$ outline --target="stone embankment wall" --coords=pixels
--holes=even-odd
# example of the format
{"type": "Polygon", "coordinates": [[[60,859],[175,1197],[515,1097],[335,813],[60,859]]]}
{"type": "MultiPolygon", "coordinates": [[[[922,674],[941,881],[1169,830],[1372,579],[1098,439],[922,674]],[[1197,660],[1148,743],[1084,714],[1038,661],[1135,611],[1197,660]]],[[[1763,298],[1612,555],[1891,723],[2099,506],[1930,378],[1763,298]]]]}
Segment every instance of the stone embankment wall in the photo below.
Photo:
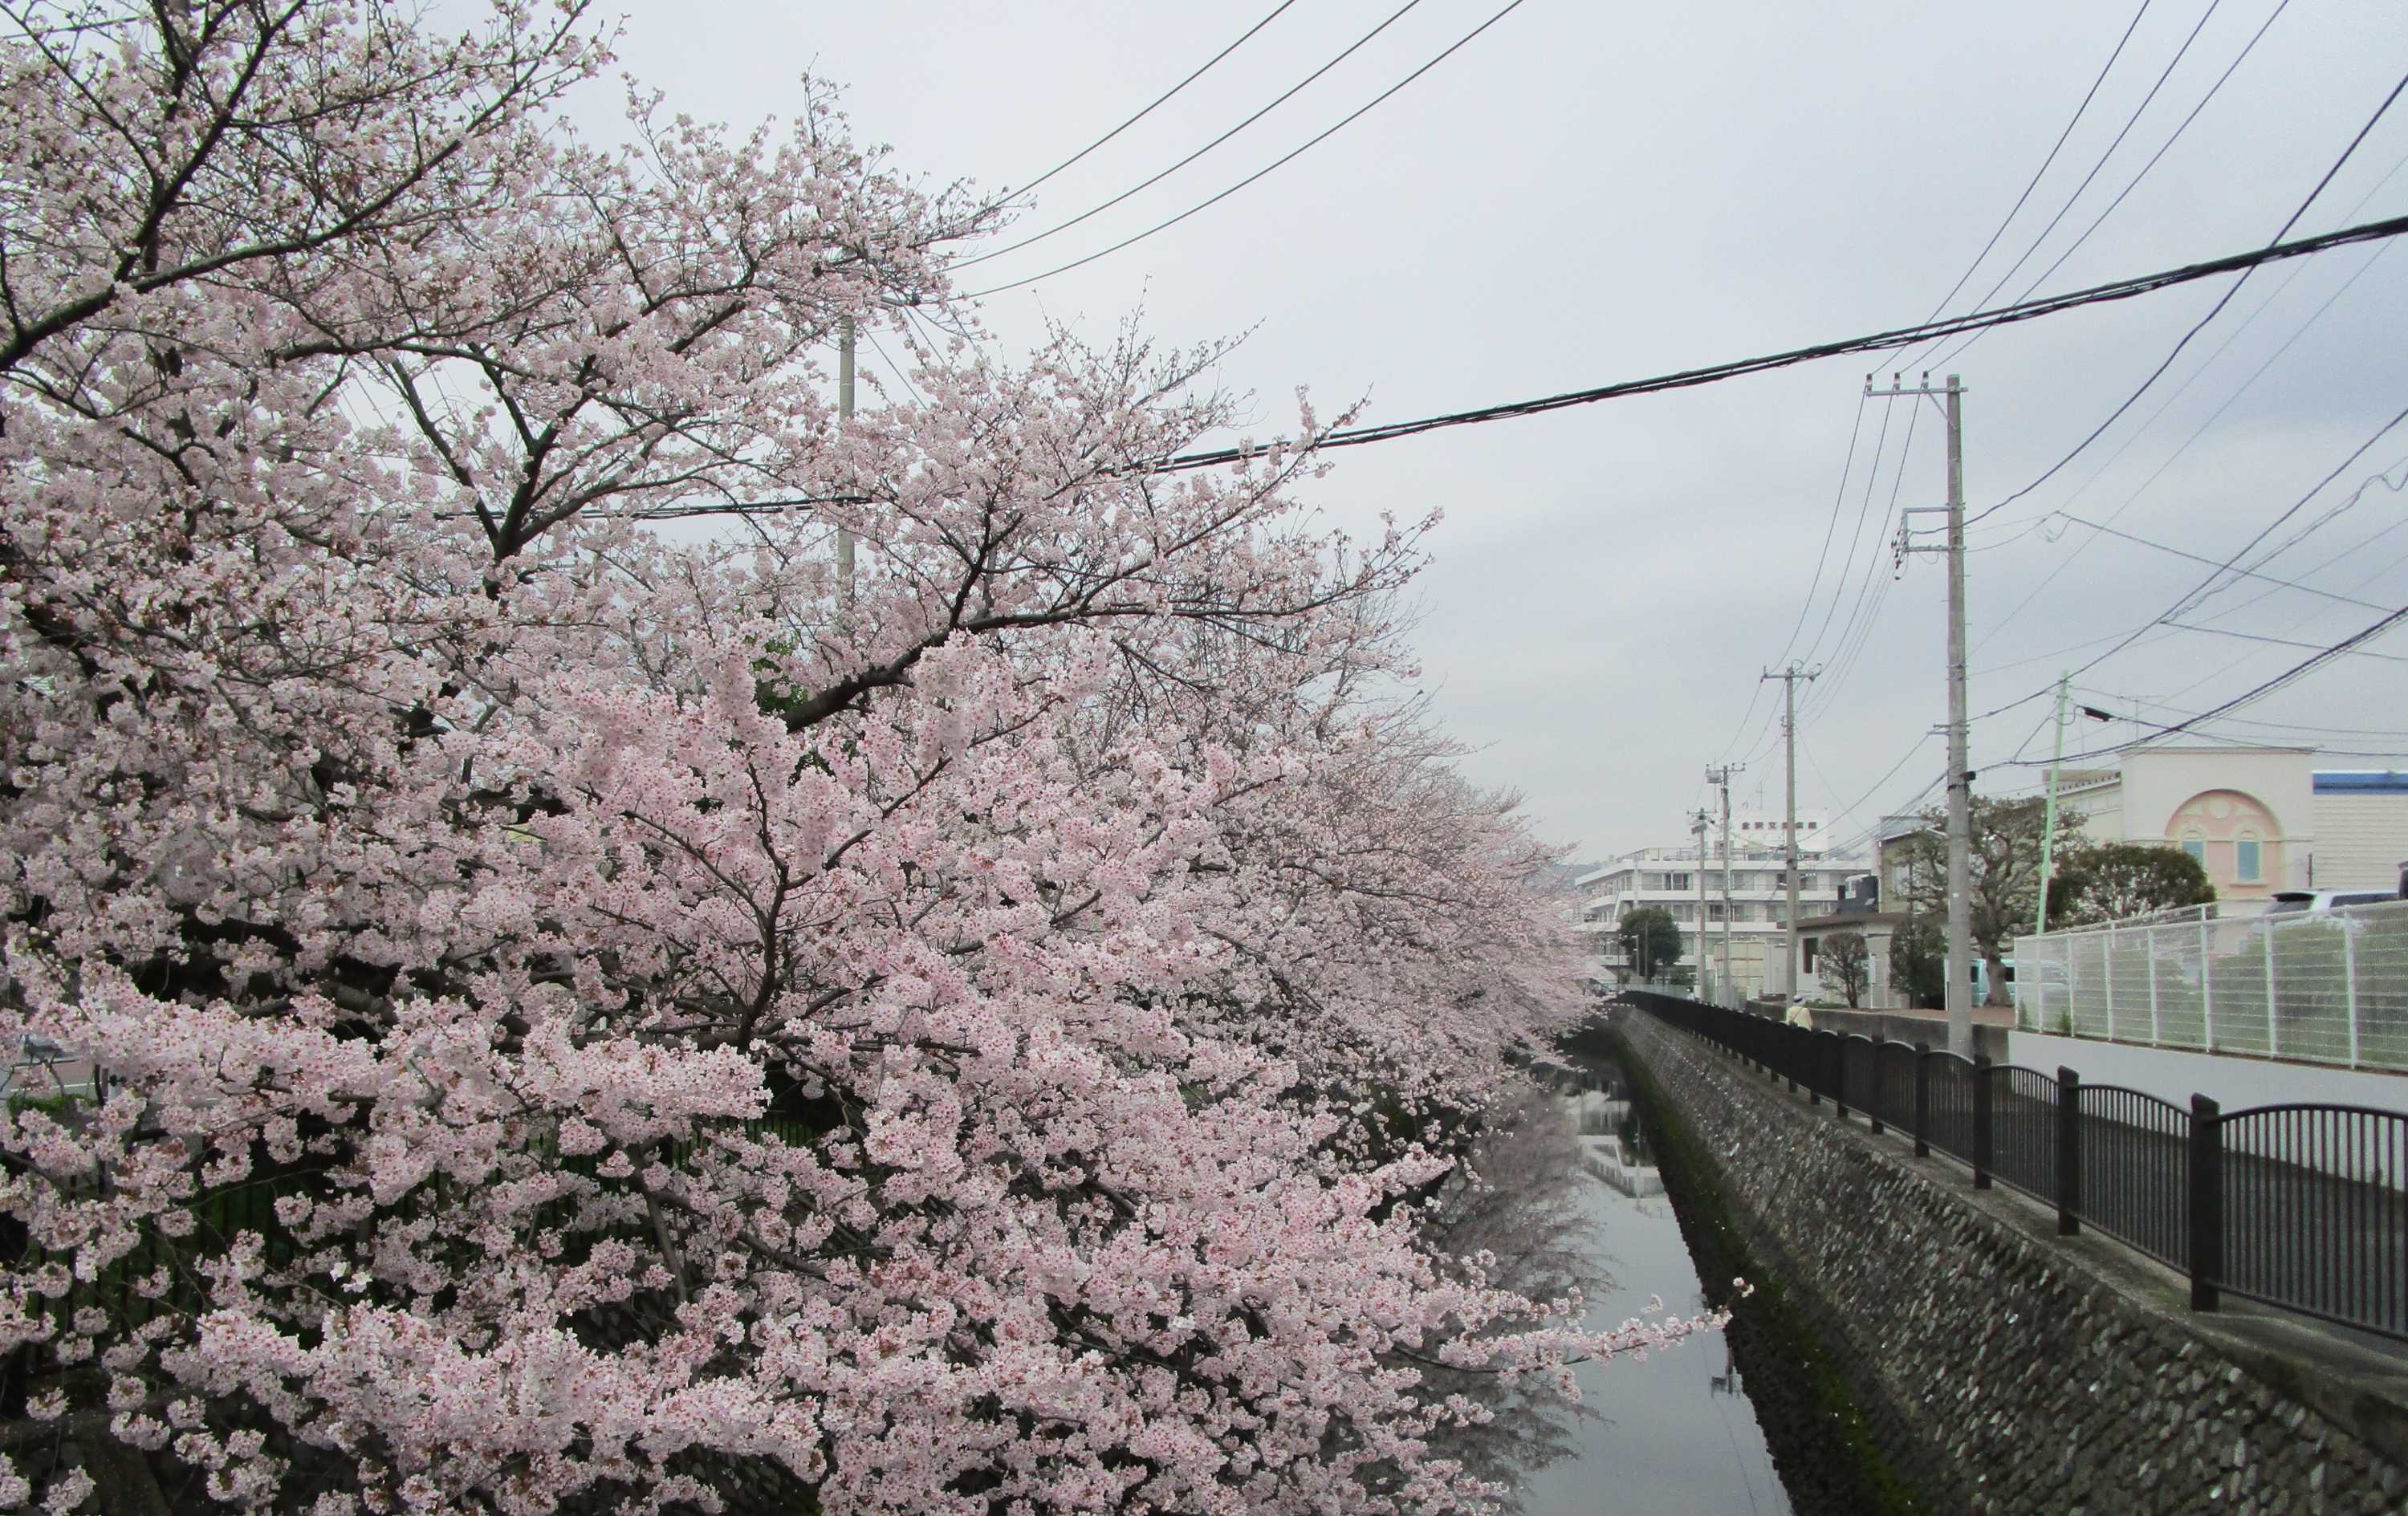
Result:
{"type": "Polygon", "coordinates": [[[1639,1012],[1620,1018],[1628,1049],[1691,1148],[1707,1155],[1725,1209],[1843,1366],[1856,1405],[1891,1465],[1934,1511],[2099,1516],[2163,1512],[2370,1513],[2408,1510],[2408,1425],[2386,1357],[2279,1323],[2231,1322],[2187,1312],[2173,1275],[2137,1263],[2106,1239],[2051,1236],[2047,1214],[2014,1196],[1971,1192],[1963,1170],[1849,1124],[1769,1084],[1762,1074],[1639,1012]]]}

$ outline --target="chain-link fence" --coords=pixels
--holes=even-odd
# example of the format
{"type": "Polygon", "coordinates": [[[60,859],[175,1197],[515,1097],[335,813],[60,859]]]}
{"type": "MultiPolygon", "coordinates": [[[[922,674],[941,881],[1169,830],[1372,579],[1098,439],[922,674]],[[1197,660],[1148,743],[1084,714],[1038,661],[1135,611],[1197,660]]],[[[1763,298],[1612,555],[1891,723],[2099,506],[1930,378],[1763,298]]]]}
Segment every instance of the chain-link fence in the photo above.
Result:
{"type": "Polygon", "coordinates": [[[2018,938],[2014,956],[2017,1019],[2021,1030],[2090,1037],[2170,1048],[2267,1056],[2361,1067],[2408,1071],[2408,901],[2386,901],[2328,910],[2271,913],[2239,920],[2207,916],[2109,925],[2018,938]]]}

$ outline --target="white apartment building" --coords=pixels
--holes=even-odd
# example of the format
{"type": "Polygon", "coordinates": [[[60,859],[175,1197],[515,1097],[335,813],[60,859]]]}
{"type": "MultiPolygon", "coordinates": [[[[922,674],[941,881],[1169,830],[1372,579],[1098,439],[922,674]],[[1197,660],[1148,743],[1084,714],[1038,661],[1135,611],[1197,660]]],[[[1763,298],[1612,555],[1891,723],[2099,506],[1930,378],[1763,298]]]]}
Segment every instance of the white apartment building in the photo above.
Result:
{"type": "MultiPolygon", "coordinates": [[[[1579,879],[1583,930],[1594,937],[1603,974],[1616,978],[1629,968],[1618,939],[1619,925],[1627,913],[1645,906],[1661,906],[1683,932],[1681,965],[1698,967],[1699,878],[1703,875],[1706,980],[1720,977],[1726,920],[1729,924],[1731,982],[1742,994],[1757,994],[1781,988],[1786,906],[1784,819],[1778,815],[1734,811],[1731,826],[1728,902],[1727,913],[1719,824],[1710,830],[1703,860],[1695,841],[1632,851],[1579,879]]],[[[1871,870],[1870,853],[1834,851],[1826,816],[1799,815],[1799,914],[1801,920],[1833,913],[1848,880],[1871,870]]]]}

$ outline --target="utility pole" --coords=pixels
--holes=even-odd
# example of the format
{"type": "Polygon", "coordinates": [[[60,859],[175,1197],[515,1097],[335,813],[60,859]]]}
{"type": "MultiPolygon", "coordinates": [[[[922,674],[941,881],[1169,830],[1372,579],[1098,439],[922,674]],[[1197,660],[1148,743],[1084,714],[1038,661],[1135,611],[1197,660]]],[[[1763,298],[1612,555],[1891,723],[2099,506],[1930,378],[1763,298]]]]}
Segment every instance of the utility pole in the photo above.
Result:
{"type": "MultiPolygon", "coordinates": [[[[856,339],[855,319],[849,315],[840,318],[838,345],[839,362],[838,400],[839,422],[849,422],[855,410],[856,339]]],[[[839,603],[848,611],[852,606],[854,591],[856,548],[853,535],[849,527],[838,526],[836,546],[839,603]]]]}
{"type": "Polygon", "coordinates": [[[1866,395],[1878,398],[1924,397],[1942,402],[1946,424],[1947,504],[1937,508],[1909,508],[1901,519],[1895,551],[1901,562],[1907,553],[1939,551],[1946,555],[1948,601],[1947,667],[1946,976],[1945,1003],[1950,1051],[1969,1058],[1973,1054],[1970,911],[1971,772],[1969,762],[1964,547],[1965,511],[1962,463],[1961,400],[1964,391],[1958,375],[1947,375],[1943,388],[1934,389],[1926,371],[1919,385],[1909,389],[1896,374],[1890,391],[1875,391],[1868,375],[1866,395]],[[1945,519],[1943,546],[1915,545],[1908,522],[1916,514],[1943,514],[1945,519]]]}
{"type": "Polygon", "coordinates": [[[2036,933],[2046,932],[2046,896],[2052,874],[2053,839],[2070,685],[2070,673],[2061,673],[2057,694],[2055,747],[2047,779],[2039,879],[2039,902],[2036,908],[2036,933]]]}
{"type": "MultiPolygon", "coordinates": [[[[1727,994],[1733,983],[1730,823],[1730,782],[1732,776],[1744,770],[1744,765],[1726,764],[1706,770],[1707,782],[1717,786],[1720,792],[1722,897],[1725,909],[1722,935],[1720,987],[1727,994]]],[[[1703,922],[1701,918],[1701,947],[1703,922]]]]}
{"type": "Polygon", "coordinates": [[[1784,684],[1784,729],[1786,751],[1785,887],[1786,891],[1785,940],[1786,955],[1783,982],[1784,994],[1795,996],[1799,980],[1799,878],[1800,856],[1797,836],[1796,797],[1796,737],[1795,687],[1801,679],[1810,682],[1819,676],[1821,666],[1809,670],[1794,660],[1784,671],[1766,670],[1762,679],[1782,680],[1784,684]]]}
{"type": "Polygon", "coordinates": [[[1700,999],[1711,1001],[1707,981],[1705,947],[1707,913],[1706,873],[1708,830],[1710,822],[1710,813],[1701,807],[1694,815],[1694,829],[1698,837],[1697,862],[1698,911],[1696,943],[1697,989],[1700,999]]]}

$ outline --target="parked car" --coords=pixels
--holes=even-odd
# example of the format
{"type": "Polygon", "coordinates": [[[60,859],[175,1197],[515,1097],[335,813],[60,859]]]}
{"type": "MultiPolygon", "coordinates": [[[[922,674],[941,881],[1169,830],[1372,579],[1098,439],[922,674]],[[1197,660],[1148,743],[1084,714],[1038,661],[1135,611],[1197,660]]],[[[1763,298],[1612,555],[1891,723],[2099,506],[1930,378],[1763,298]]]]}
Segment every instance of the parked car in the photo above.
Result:
{"type": "Polygon", "coordinates": [[[2377,890],[2295,890],[2276,893],[2263,915],[2271,916],[2310,912],[2324,912],[2342,907],[2387,902],[2401,898],[2393,894],[2377,890]]]}

